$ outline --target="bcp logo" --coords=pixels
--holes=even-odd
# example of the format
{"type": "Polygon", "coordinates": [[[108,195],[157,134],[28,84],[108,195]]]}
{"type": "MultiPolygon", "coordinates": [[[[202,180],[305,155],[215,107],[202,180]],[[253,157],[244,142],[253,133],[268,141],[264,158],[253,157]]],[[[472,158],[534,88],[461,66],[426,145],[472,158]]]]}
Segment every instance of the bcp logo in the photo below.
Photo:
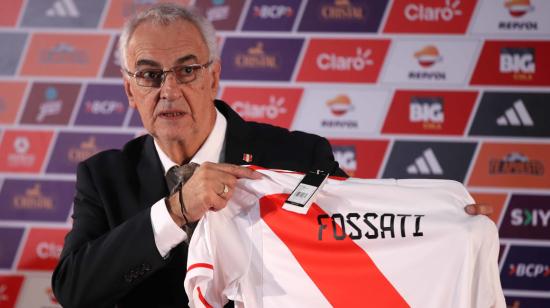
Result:
{"type": "Polygon", "coordinates": [[[465,33],[474,8],[477,1],[445,0],[434,1],[426,0],[407,1],[405,0],[396,0],[392,7],[385,27],[384,32],[395,33],[465,33]]]}
{"type": "Polygon", "coordinates": [[[245,21],[242,28],[244,30],[284,31],[291,31],[300,4],[298,1],[286,0],[273,1],[265,0],[254,0],[250,5],[245,21]]]}
{"type": "Polygon", "coordinates": [[[495,41],[486,41],[478,61],[476,68],[472,77],[471,84],[525,85],[550,85],[550,70],[544,69],[550,66],[550,60],[548,57],[536,56],[550,53],[550,42],[536,41],[525,42],[527,41],[511,41],[507,42],[495,41]]]}
{"type": "Polygon", "coordinates": [[[331,139],[330,141],[335,159],[339,163],[339,167],[352,177],[365,178],[376,178],[380,168],[387,148],[388,142],[387,140],[360,140],[338,139],[331,139]]]}
{"type": "Polygon", "coordinates": [[[80,90],[80,84],[50,83],[34,83],[31,89],[31,92],[28,98],[25,110],[21,119],[21,123],[30,124],[67,124],[71,115],[77,97],[80,90]]]}
{"type": "Polygon", "coordinates": [[[381,132],[386,133],[429,134],[462,135],[477,96],[477,92],[459,91],[411,91],[397,90],[395,94],[385,122],[381,132]]]}
{"type": "Polygon", "coordinates": [[[21,75],[34,76],[63,76],[86,77],[96,77],[100,64],[109,39],[108,35],[86,35],[84,40],[82,35],[70,34],[33,34],[26,58],[21,70],[21,75]]]}
{"type": "Polygon", "coordinates": [[[308,13],[303,15],[301,22],[299,26],[299,31],[330,32],[377,32],[387,4],[388,0],[372,1],[350,0],[323,0],[319,1],[309,1],[304,11],[308,13]]]}
{"type": "Polygon", "coordinates": [[[320,39],[312,39],[310,42],[297,78],[298,81],[330,81],[337,82],[372,83],[376,81],[389,45],[389,40],[342,40],[320,39]]]}
{"type": "Polygon", "coordinates": [[[550,239],[550,196],[538,195],[520,195],[514,194],[511,198],[499,231],[500,236],[504,238],[539,239],[544,240],[550,239]]]}
{"type": "Polygon", "coordinates": [[[527,188],[546,188],[550,187],[550,176],[547,171],[547,167],[550,162],[550,145],[544,144],[532,144],[520,143],[516,144],[494,143],[485,143],[482,147],[470,178],[469,185],[474,186],[520,187],[527,188]]]}
{"type": "Polygon", "coordinates": [[[0,307],[14,307],[20,291],[24,278],[23,276],[9,275],[0,275],[0,307]]]}
{"type": "Polygon", "coordinates": [[[53,270],[58,262],[63,247],[64,237],[68,233],[69,229],[54,229],[32,228],[29,234],[18,265],[18,270],[40,270],[49,271],[53,270]]]}
{"type": "Polygon", "coordinates": [[[221,75],[222,79],[249,80],[273,80],[286,81],[290,80],[297,58],[299,52],[303,43],[303,39],[259,38],[240,38],[235,37],[226,39],[222,53],[222,62],[225,63],[221,75]]]}
{"type": "Polygon", "coordinates": [[[0,153],[3,158],[0,162],[0,171],[7,172],[39,172],[52,137],[52,132],[40,131],[5,131],[0,149],[0,153]]]}
{"type": "Polygon", "coordinates": [[[123,87],[120,85],[94,84],[89,84],[86,89],[79,112],[75,121],[75,125],[117,126],[121,126],[126,115],[128,103],[123,87]]]}
{"type": "Polygon", "coordinates": [[[546,278],[550,277],[550,267],[548,264],[538,263],[519,263],[515,264],[509,264],[508,275],[514,277],[539,278],[546,278]]]}
{"type": "Polygon", "coordinates": [[[295,113],[304,89],[296,88],[255,88],[233,87],[225,87],[222,98],[242,117],[247,120],[267,123],[278,126],[289,128],[294,118],[295,113]]]}

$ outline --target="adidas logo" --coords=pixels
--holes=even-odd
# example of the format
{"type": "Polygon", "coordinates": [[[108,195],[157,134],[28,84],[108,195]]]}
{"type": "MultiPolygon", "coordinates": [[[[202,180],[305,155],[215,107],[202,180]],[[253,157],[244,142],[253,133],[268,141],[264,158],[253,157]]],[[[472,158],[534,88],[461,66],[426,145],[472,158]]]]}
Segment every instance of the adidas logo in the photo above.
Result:
{"type": "Polygon", "coordinates": [[[440,165],[432,149],[428,148],[423,152],[421,156],[416,158],[413,164],[410,164],[407,168],[407,174],[438,175],[443,175],[443,170],[440,165]]]}
{"type": "Polygon", "coordinates": [[[45,12],[46,16],[51,17],[68,17],[77,18],[81,15],[80,14],[73,0],[59,0],[55,2],[54,2],[51,8],[49,9],[45,12]]]}
{"type": "Polygon", "coordinates": [[[534,126],[534,123],[525,106],[522,100],[517,100],[512,107],[508,108],[503,115],[497,118],[496,122],[498,126],[534,126]]]}

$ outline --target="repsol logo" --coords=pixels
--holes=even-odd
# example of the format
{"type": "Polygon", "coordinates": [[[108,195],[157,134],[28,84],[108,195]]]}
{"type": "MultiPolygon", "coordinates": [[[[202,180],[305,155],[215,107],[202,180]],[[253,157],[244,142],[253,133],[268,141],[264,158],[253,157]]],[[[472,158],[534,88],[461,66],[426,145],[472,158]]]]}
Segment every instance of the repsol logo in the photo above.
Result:
{"type": "Polygon", "coordinates": [[[352,212],[347,214],[335,213],[331,215],[326,214],[318,215],[317,220],[319,228],[318,231],[318,240],[322,241],[328,237],[332,237],[336,240],[343,240],[347,237],[353,240],[387,238],[401,238],[420,237],[424,236],[422,229],[422,218],[426,215],[400,214],[386,213],[382,214],[372,213],[356,213],[352,212]]]}

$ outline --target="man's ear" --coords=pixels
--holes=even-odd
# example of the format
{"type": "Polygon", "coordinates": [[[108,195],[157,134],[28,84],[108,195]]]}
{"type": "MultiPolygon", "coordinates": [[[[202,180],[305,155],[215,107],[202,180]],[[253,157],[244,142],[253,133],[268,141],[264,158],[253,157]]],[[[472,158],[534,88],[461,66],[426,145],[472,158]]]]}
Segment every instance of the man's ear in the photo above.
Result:
{"type": "Polygon", "coordinates": [[[221,70],[221,65],[218,59],[211,64],[212,65],[211,70],[211,85],[210,83],[211,99],[213,100],[217,98],[218,93],[219,89],[219,85],[221,70]]]}
{"type": "Polygon", "coordinates": [[[123,79],[123,83],[124,89],[128,99],[129,105],[130,107],[135,108],[136,108],[136,103],[134,99],[133,93],[130,84],[130,80],[126,77],[124,75],[123,79]]]}

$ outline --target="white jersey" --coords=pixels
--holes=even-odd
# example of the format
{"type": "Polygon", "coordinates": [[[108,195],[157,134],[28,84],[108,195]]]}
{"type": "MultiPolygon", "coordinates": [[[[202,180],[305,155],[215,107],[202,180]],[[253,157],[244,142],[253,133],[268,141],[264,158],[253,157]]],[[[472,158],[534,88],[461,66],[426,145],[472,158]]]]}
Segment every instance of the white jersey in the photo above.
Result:
{"type": "Polygon", "coordinates": [[[266,170],[258,170],[266,176],[260,180],[239,180],[228,206],[221,211],[207,213],[199,223],[190,242],[185,289],[189,297],[191,307],[222,307],[230,298],[239,307],[493,307],[505,307],[497,262],[499,245],[496,227],[486,216],[470,216],[464,212],[464,206],[475,202],[461,183],[445,180],[397,180],[329,179],[306,215],[285,211],[282,206],[288,195],[297,185],[304,175],[266,170]]]}

